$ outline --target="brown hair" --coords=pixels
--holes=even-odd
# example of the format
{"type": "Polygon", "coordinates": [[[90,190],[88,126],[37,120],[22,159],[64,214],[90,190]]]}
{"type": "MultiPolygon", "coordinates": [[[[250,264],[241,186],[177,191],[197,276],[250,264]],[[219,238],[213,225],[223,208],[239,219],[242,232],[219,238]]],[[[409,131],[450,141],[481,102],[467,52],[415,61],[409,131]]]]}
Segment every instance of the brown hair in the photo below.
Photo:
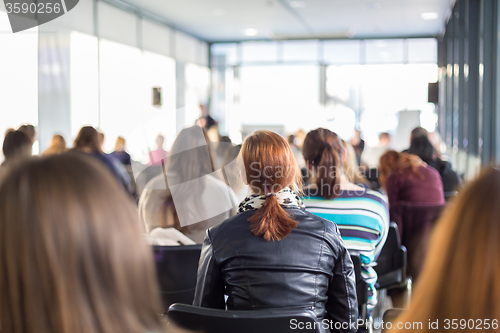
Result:
{"type": "Polygon", "coordinates": [[[403,173],[404,171],[409,169],[415,175],[421,179],[424,177],[418,173],[417,168],[425,165],[418,156],[402,153],[392,150],[388,151],[380,157],[378,172],[379,172],[379,182],[382,187],[385,187],[385,181],[391,172],[396,172],[403,173]]]}
{"type": "Polygon", "coordinates": [[[1,331],[12,333],[142,333],[148,331],[162,332],[160,300],[151,251],[142,238],[134,204],[99,162],[75,152],[32,160],[11,170],[0,186],[0,312],[1,331]]]}
{"type": "Polygon", "coordinates": [[[304,141],[303,148],[303,156],[307,164],[313,166],[318,172],[316,182],[320,195],[326,199],[334,199],[340,186],[340,175],[342,171],[342,156],[344,148],[342,144],[341,140],[337,134],[325,128],[319,128],[308,133],[304,141]]]}
{"type": "Polygon", "coordinates": [[[475,327],[486,318],[495,319],[500,318],[500,302],[497,297],[500,293],[500,285],[498,281],[500,277],[500,172],[493,168],[488,168],[475,180],[470,183],[461,191],[453,204],[449,206],[437,224],[431,239],[429,250],[433,255],[428,256],[416,287],[413,299],[408,310],[394,322],[423,322],[423,331],[436,331],[428,329],[428,322],[439,321],[441,331],[446,319],[458,319],[458,325],[463,319],[466,323],[465,328],[462,332],[473,332],[468,321],[473,319],[475,327]]]}
{"type": "Polygon", "coordinates": [[[10,160],[27,157],[31,156],[32,142],[28,135],[22,131],[19,130],[15,131],[10,131],[5,137],[3,144],[2,150],[6,160],[10,160]]]}
{"type": "Polygon", "coordinates": [[[94,153],[102,152],[101,147],[99,140],[99,135],[96,129],[91,126],[83,126],[80,130],[74,142],[74,148],[80,150],[84,148],[88,148],[94,153]]]}
{"type": "MultiPolygon", "coordinates": [[[[261,130],[255,132],[244,141],[241,151],[246,174],[247,181],[252,191],[258,194],[274,194],[287,187],[291,187],[295,191],[300,192],[302,180],[300,171],[290,147],[286,140],[278,134],[270,131],[261,130]]],[[[291,231],[297,227],[298,222],[292,219],[279,204],[275,195],[269,195],[266,199],[264,203],[253,216],[248,219],[250,223],[252,233],[257,236],[262,236],[266,241],[275,240],[280,240],[287,236],[291,231]]]]}

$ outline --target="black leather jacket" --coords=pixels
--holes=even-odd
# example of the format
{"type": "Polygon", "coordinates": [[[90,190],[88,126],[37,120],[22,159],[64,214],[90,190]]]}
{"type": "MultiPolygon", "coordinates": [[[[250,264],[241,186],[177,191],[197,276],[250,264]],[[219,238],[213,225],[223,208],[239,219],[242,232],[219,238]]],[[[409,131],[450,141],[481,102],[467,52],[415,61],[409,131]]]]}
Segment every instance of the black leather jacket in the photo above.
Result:
{"type": "MultiPolygon", "coordinates": [[[[313,309],[320,320],[324,318],[341,323],[355,322],[358,318],[358,313],[354,269],[350,256],[344,245],[336,224],[298,208],[286,208],[287,213],[295,220],[299,222],[298,227],[281,241],[267,241],[251,233],[248,218],[256,212],[250,211],[241,213],[208,230],[202,249],[198,270],[198,277],[194,305],[213,308],[225,309],[224,295],[228,295],[227,308],[231,310],[248,310],[270,308],[302,308],[313,309]]],[[[338,332],[352,332],[348,329],[338,332]]]]}

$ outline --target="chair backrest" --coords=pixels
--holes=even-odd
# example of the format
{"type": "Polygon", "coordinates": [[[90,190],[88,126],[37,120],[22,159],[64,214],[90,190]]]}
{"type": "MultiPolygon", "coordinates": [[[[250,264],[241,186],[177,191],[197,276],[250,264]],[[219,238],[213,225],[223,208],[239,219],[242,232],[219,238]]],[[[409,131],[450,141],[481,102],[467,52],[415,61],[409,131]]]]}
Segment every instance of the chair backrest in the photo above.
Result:
{"type": "Polygon", "coordinates": [[[359,255],[355,254],[351,254],[351,259],[353,263],[354,267],[356,283],[356,288],[358,304],[359,312],[362,317],[364,312],[366,315],[366,308],[368,301],[368,284],[362,279],[361,270],[362,267],[361,262],[359,255]]]}
{"type": "Polygon", "coordinates": [[[186,246],[153,246],[154,255],[157,273],[164,309],[165,313],[172,303],[186,303],[190,304],[193,302],[197,279],[197,274],[198,264],[201,252],[201,245],[190,245],[186,246]]]}
{"type": "Polygon", "coordinates": [[[406,248],[402,246],[399,237],[398,227],[395,222],[391,222],[390,225],[387,238],[379,256],[376,260],[377,264],[374,268],[378,276],[378,281],[377,281],[379,288],[383,289],[394,285],[403,283],[406,278],[406,267],[407,263],[406,248]]]}
{"type": "Polygon", "coordinates": [[[315,314],[312,310],[302,309],[277,309],[234,311],[228,311],[217,309],[205,308],[182,304],[174,304],[169,308],[168,315],[168,319],[181,328],[193,331],[200,331],[206,333],[271,333],[280,332],[280,333],[301,331],[308,332],[324,332],[315,314]]]}
{"type": "Polygon", "coordinates": [[[444,208],[444,205],[405,203],[400,203],[390,208],[391,221],[394,221],[398,225],[401,242],[407,249],[408,253],[408,272],[414,281],[417,279],[424,262],[431,233],[435,223],[440,216],[444,208]]]}

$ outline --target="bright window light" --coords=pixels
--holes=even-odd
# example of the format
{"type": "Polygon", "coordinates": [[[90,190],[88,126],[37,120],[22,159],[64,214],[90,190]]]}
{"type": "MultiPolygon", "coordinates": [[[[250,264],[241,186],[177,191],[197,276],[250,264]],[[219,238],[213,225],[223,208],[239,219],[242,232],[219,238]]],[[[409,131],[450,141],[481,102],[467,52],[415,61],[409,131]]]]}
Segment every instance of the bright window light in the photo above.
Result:
{"type": "Polygon", "coordinates": [[[253,28],[249,28],[245,30],[245,35],[248,36],[256,36],[258,33],[259,32],[255,29],[253,28]]]}
{"type": "Polygon", "coordinates": [[[423,20],[435,20],[439,18],[439,14],[435,12],[429,12],[425,13],[422,13],[421,16],[423,20]]]}

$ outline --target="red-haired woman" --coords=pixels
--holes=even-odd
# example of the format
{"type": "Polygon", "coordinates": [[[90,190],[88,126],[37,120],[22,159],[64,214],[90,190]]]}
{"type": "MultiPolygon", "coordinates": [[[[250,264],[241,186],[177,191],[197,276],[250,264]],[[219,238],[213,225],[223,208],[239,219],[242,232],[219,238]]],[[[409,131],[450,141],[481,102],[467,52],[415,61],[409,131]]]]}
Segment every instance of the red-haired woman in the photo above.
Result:
{"type": "MultiPolygon", "coordinates": [[[[358,316],[353,264],[334,223],[307,212],[295,191],[300,189],[301,175],[289,145],[280,135],[269,131],[257,131],[246,139],[241,150],[247,181],[253,193],[240,204],[239,214],[209,229],[203,246],[198,273],[198,282],[194,304],[198,306],[225,309],[248,310],[294,307],[308,308],[315,311],[319,319],[327,318],[334,324],[355,322],[358,316]],[[228,294],[227,305],[224,300],[224,294],[228,294]]],[[[342,332],[356,331],[346,327],[342,332]]]]}
{"type": "Polygon", "coordinates": [[[442,182],[441,177],[436,169],[429,166],[420,160],[417,156],[404,153],[400,153],[393,150],[387,152],[380,158],[379,169],[379,181],[381,185],[387,193],[389,201],[389,205],[391,208],[400,202],[406,202],[432,204],[445,204],[442,182]]]}

